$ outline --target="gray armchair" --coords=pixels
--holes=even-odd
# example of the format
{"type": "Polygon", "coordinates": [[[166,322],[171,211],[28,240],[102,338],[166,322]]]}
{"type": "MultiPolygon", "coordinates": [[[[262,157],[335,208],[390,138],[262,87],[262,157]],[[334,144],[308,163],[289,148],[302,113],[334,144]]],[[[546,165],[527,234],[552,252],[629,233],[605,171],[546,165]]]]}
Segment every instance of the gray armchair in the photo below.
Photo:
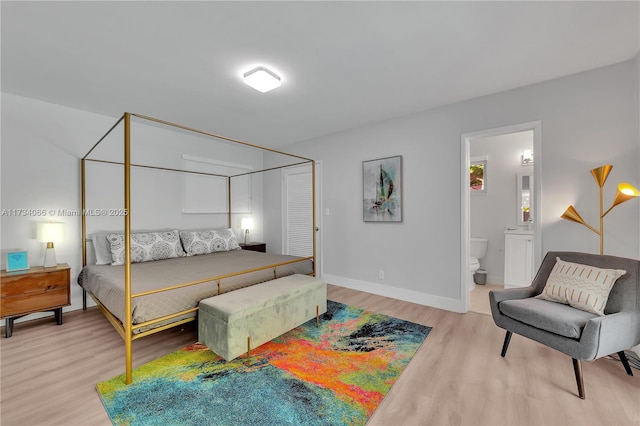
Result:
{"type": "Polygon", "coordinates": [[[549,252],[545,257],[530,287],[490,291],[489,296],[492,315],[497,326],[507,330],[501,355],[505,356],[513,332],[529,338],[566,354],[572,358],[580,398],[585,399],[585,394],[582,376],[582,360],[591,361],[614,353],[618,354],[627,374],[633,375],[624,351],[640,343],[640,261],[620,257],[573,252],[549,252]],[[617,279],[611,291],[604,312],[606,316],[600,316],[576,309],[568,305],[534,298],[543,291],[547,280],[556,262],[556,256],[565,261],[590,265],[600,268],[627,270],[626,274],[617,279]]]}

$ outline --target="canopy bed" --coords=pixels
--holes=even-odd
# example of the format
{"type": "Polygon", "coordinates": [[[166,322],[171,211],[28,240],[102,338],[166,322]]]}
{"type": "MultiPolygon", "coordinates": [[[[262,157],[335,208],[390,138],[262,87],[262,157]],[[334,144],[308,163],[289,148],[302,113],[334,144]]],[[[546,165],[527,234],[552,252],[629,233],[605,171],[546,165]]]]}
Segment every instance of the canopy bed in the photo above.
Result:
{"type": "Polygon", "coordinates": [[[311,256],[295,256],[273,253],[261,253],[241,249],[231,227],[239,214],[234,211],[233,197],[234,179],[305,164],[310,166],[311,178],[311,192],[315,191],[315,162],[307,158],[255,145],[138,114],[125,113],[81,160],[82,196],[82,245],[83,269],[77,281],[83,287],[83,303],[86,310],[87,292],[125,341],[125,383],[130,384],[132,380],[132,341],[195,320],[199,301],[213,296],[293,274],[316,275],[315,230],[315,195],[311,194],[312,229],[308,235],[313,239],[311,256]],[[141,203],[138,198],[132,211],[132,168],[199,176],[211,176],[227,181],[222,196],[226,205],[226,229],[166,230],[147,232],[133,232],[131,221],[141,203]],[[259,170],[235,171],[226,175],[182,168],[132,163],[131,154],[134,143],[132,135],[132,119],[145,125],[174,131],[186,136],[236,145],[271,156],[269,167],[263,167],[259,170]],[[96,217],[95,211],[87,207],[87,180],[89,163],[101,163],[123,168],[124,185],[123,224],[110,233],[88,235],[87,223],[96,217]],[[117,135],[113,130],[123,127],[123,151],[118,151],[123,157],[123,161],[95,157],[98,146],[117,135]],[[88,244],[89,240],[98,256],[101,244],[110,244],[111,254],[107,261],[91,264],[88,260],[88,244]],[[164,239],[162,255],[145,251],[145,241],[164,239]],[[211,238],[223,243],[216,246],[211,238]]]}

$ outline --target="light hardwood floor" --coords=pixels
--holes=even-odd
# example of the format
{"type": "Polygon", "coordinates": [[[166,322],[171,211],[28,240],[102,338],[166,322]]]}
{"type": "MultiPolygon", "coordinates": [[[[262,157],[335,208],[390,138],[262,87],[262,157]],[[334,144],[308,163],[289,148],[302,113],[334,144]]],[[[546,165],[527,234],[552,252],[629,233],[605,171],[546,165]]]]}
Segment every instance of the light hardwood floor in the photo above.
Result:
{"type": "MultiPolygon", "coordinates": [[[[329,285],[329,299],[434,327],[427,339],[370,420],[369,425],[640,425],[640,373],[630,378],[619,363],[609,358],[583,364],[587,400],[578,399],[571,359],[560,353],[514,334],[506,359],[499,356],[505,332],[495,326],[490,316],[475,313],[459,314],[329,285]]],[[[16,324],[12,338],[0,338],[1,386],[1,426],[28,425],[106,425],[110,422],[95,390],[95,383],[122,374],[124,363],[124,346],[121,339],[96,307],[85,311],[65,313],[63,326],[57,326],[51,318],[16,324]]],[[[134,342],[134,364],[139,365],[177,349],[196,340],[196,329],[191,325],[182,330],[169,330],[134,342]]]]}
{"type": "Polygon", "coordinates": [[[491,315],[491,312],[489,302],[489,291],[494,290],[499,290],[505,287],[501,285],[487,284],[485,285],[476,285],[475,289],[470,292],[470,302],[469,309],[471,312],[480,313],[487,315],[491,315]]]}

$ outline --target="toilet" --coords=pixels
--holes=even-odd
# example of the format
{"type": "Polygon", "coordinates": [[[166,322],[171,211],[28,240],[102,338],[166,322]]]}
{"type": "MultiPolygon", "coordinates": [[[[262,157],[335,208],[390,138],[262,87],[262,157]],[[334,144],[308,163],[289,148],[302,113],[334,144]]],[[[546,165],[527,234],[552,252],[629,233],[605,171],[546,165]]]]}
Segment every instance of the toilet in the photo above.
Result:
{"type": "Polygon", "coordinates": [[[476,285],[473,278],[475,273],[480,267],[480,259],[482,259],[486,256],[488,244],[488,239],[482,238],[470,237],[470,263],[469,261],[470,276],[469,290],[474,290],[476,285]]]}

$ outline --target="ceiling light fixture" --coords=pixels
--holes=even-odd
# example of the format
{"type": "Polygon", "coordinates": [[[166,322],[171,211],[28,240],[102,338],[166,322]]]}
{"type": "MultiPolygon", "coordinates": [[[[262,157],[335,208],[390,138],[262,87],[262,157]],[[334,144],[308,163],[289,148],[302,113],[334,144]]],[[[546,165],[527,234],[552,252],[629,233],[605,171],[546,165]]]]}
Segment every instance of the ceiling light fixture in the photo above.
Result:
{"type": "Polygon", "coordinates": [[[243,79],[244,83],[257,90],[264,93],[279,87],[281,86],[281,78],[273,72],[263,66],[259,66],[243,74],[243,79]]]}

